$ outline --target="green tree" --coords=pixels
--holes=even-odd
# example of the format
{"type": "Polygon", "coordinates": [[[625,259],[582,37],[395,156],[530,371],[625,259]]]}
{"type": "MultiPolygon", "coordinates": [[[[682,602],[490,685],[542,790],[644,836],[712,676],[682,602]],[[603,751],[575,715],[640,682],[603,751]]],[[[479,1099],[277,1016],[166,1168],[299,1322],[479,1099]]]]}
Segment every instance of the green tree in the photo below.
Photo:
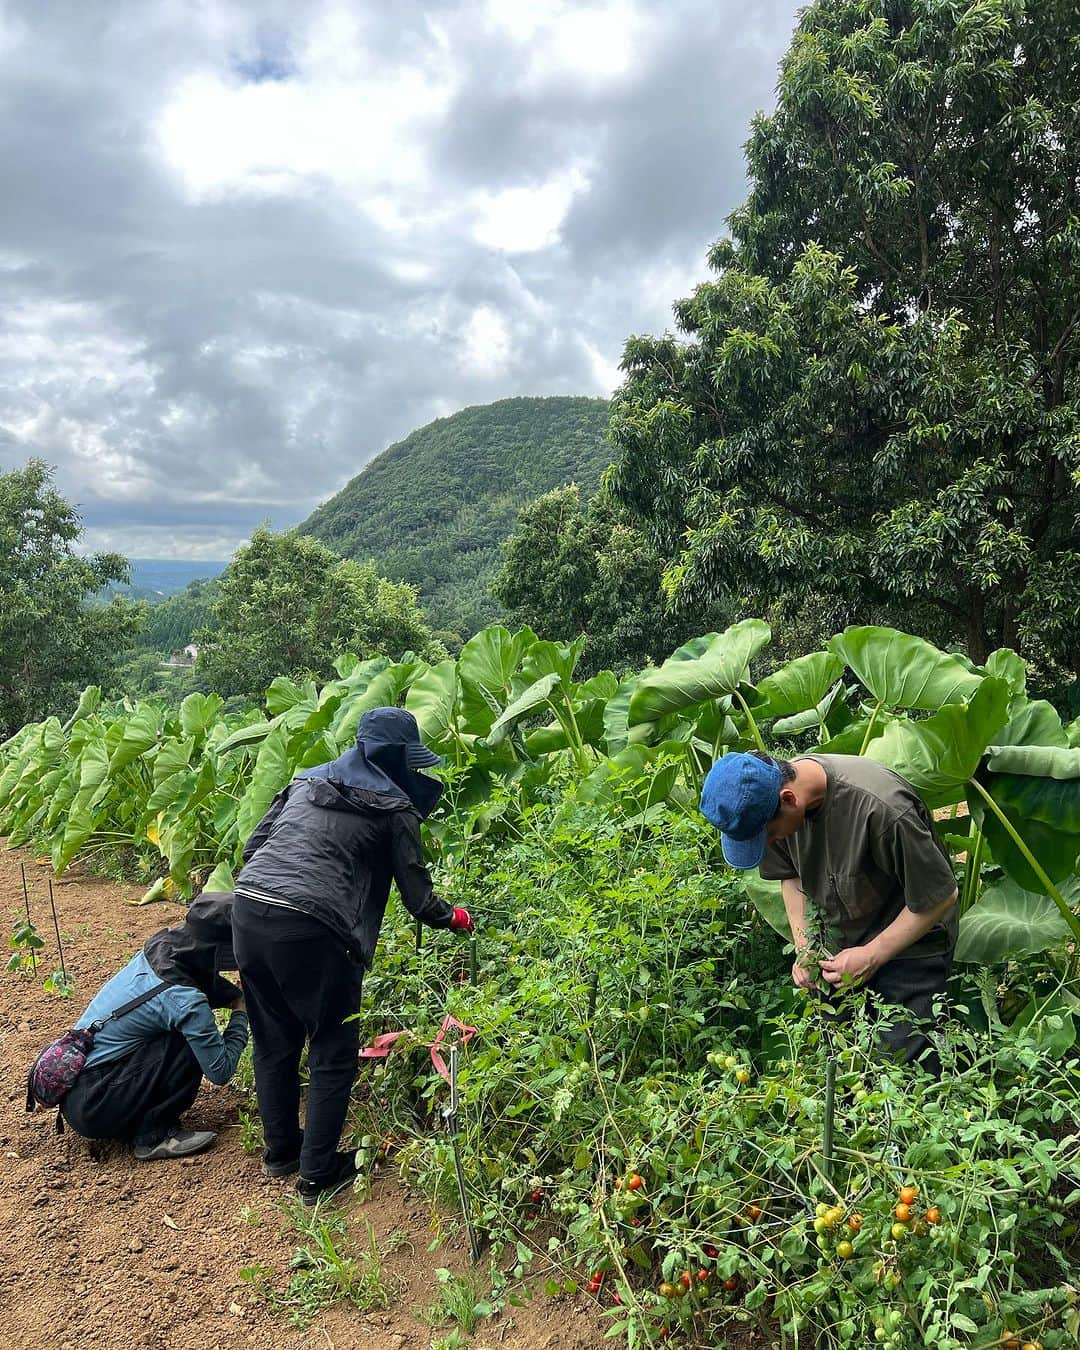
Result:
{"type": "Polygon", "coordinates": [[[166,654],[182,649],[192,642],[194,633],[210,622],[211,610],[218,593],[217,578],[192,580],[182,591],[147,605],[145,622],[138,639],[138,647],[166,654]]]}
{"type": "Polygon", "coordinates": [[[662,659],[688,638],[719,621],[723,605],[691,606],[673,616],[662,589],[663,559],[646,533],[607,492],[601,491],[583,508],[577,484],[544,493],[519,511],[517,527],[504,546],[504,563],[493,585],[494,595],[508,610],[514,625],[528,624],[541,638],[564,641],[584,633],[587,639],[581,665],[584,673],[606,668],[621,671],[662,659]]]}
{"type": "Polygon", "coordinates": [[[708,259],[716,276],[675,307],[682,337],[634,338],[625,346],[626,381],[613,403],[612,439],[621,456],[613,481],[621,498],[651,523],[658,546],[671,561],[666,584],[677,603],[742,591],[761,609],[774,599],[822,606],[829,621],[868,614],[920,630],[939,642],[964,641],[975,660],[1002,643],[1075,672],[1080,668],[1080,550],[1077,545],[1080,493],[1080,26],[1075,0],[819,0],[804,10],[782,69],[776,113],[756,119],[748,145],[751,194],[708,259]]]}
{"type": "Polygon", "coordinates": [[[258,698],[276,676],[325,679],[333,677],[332,660],[346,649],[365,656],[380,653],[398,659],[406,650],[437,659],[445,654],[433,638],[417,603],[415,587],[378,576],[373,563],[343,560],[318,541],[291,532],[279,534],[260,526],[247,546],[239,550],[219,580],[210,626],[194,635],[199,648],[196,670],[217,693],[258,698]]]}
{"type": "Polygon", "coordinates": [[[0,475],[0,737],[7,737],[25,723],[70,710],[84,685],[106,681],[116,653],[128,647],[139,621],[139,611],[128,601],[118,598],[105,605],[90,605],[88,600],[108,582],[128,579],[128,560],[112,552],[79,557],[73,550],[83,531],[77,511],[52,488],[52,469],[39,459],[31,459],[25,468],[0,475]]]}

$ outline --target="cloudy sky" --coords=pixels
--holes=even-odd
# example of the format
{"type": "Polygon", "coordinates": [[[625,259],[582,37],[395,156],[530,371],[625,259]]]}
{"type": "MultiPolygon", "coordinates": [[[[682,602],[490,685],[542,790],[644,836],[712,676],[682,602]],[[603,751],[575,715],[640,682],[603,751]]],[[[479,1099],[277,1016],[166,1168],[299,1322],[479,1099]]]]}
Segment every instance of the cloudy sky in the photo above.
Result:
{"type": "Polygon", "coordinates": [[[670,327],[670,304],[704,276],[704,252],[746,190],[741,148],[754,110],[772,106],[777,64],[788,43],[797,5],[786,0],[267,0],[0,0],[0,471],[39,455],[56,467],[56,486],[83,511],[86,545],[144,557],[227,558],[261,519],[285,529],[343,486],[372,456],[416,427],[468,405],[516,394],[611,393],[625,337],[670,327]]]}

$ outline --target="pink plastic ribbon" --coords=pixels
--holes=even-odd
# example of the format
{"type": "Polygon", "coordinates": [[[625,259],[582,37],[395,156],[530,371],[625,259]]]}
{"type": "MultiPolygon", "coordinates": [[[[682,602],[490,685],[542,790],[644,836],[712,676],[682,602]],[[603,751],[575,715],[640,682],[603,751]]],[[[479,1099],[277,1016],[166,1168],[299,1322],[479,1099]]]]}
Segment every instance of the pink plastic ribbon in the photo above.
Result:
{"type": "MultiPolygon", "coordinates": [[[[448,1033],[455,1029],[460,1031],[459,1045],[466,1046],[478,1033],[478,1029],[463,1023],[447,1013],[434,1040],[430,1045],[430,1055],[432,1064],[437,1073],[449,1084],[450,1080],[449,1073],[439,1047],[448,1041],[448,1033]]],[[[360,1059],[385,1059],[403,1037],[415,1039],[415,1033],[409,1029],[379,1034],[370,1044],[359,1051],[360,1059]]]]}

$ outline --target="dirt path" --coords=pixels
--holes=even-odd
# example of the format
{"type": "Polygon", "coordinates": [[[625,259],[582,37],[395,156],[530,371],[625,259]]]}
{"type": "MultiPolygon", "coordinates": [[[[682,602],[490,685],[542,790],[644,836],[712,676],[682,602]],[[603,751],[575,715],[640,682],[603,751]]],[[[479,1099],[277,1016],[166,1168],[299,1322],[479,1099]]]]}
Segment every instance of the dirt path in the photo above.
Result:
{"type": "MultiPolygon", "coordinates": [[[[0,1293],[2,1344],[24,1350],[75,1350],[84,1346],[134,1350],[223,1350],[251,1346],[279,1350],[425,1350],[450,1328],[432,1331],[415,1314],[436,1302],[439,1266],[464,1273],[469,1266],[460,1239],[451,1239],[431,1253],[432,1214],[423,1197],[391,1177],[379,1178],[370,1199],[349,1198],[342,1206],[356,1249],[364,1250],[369,1222],[382,1250],[394,1245],[382,1268],[400,1290],[388,1312],[363,1313],[342,1304],[328,1310],[301,1331],[250,1301],[237,1276],[242,1267],[264,1264],[282,1287],[297,1240],[279,1207],[290,1184],[262,1179],[255,1159],[240,1152],[237,1124],[238,1093],[205,1083],[188,1122],[220,1131],[217,1147],[197,1158],[140,1166],[124,1151],[95,1162],[84,1140],[54,1133],[54,1112],[25,1113],[25,1072],[40,1048],[71,1024],[106,978],[122,966],[151,932],[179,918],[176,905],[131,906],[141,889],[101,881],[72,870],[54,885],[67,966],[77,985],[68,1002],[42,990],[42,977],[58,964],[48,900],[49,866],[35,863],[28,851],[0,849],[0,910],[6,934],[23,907],[20,861],[26,864],[34,921],[47,944],[37,978],[0,973],[0,1151],[0,1241],[5,1267],[0,1293]]],[[[600,1350],[605,1323],[587,1297],[548,1299],[540,1292],[526,1308],[511,1308],[479,1325],[469,1345],[478,1350],[600,1350]]]]}

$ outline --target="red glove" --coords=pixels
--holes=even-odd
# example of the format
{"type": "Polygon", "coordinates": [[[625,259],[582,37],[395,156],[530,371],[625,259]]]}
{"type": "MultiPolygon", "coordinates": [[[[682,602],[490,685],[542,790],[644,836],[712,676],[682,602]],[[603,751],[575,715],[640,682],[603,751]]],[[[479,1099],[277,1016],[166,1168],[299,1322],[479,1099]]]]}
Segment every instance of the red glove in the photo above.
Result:
{"type": "Polygon", "coordinates": [[[469,913],[466,909],[455,906],[449,928],[454,931],[464,931],[470,933],[474,932],[474,923],[469,913]]]}

